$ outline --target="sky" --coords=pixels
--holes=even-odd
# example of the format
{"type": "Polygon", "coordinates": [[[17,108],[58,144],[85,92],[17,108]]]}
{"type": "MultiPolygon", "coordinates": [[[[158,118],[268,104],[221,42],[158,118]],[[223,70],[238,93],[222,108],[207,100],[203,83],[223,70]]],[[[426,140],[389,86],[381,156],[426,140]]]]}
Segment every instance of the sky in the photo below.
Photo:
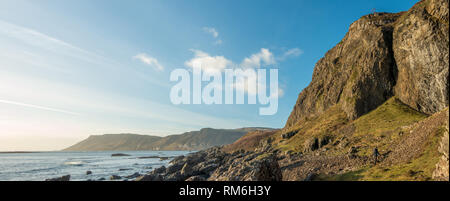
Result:
{"type": "Polygon", "coordinates": [[[195,0],[191,1],[173,0],[83,0],[71,1],[49,0],[0,0],[0,151],[60,150],[94,134],[117,133],[136,133],[162,136],[181,133],[206,127],[219,128],[235,128],[257,126],[279,128],[283,127],[296,101],[298,95],[310,82],[315,63],[344,37],[351,23],[374,9],[378,12],[398,12],[407,10],[417,1],[405,0],[349,0],[345,1],[331,0],[283,0],[279,1],[269,0],[195,0]],[[175,83],[168,78],[174,69],[188,69],[193,61],[209,61],[213,65],[250,64],[259,68],[269,67],[278,69],[278,112],[273,115],[259,115],[258,109],[261,105],[242,104],[220,105],[173,105],[168,94],[175,83]]]}

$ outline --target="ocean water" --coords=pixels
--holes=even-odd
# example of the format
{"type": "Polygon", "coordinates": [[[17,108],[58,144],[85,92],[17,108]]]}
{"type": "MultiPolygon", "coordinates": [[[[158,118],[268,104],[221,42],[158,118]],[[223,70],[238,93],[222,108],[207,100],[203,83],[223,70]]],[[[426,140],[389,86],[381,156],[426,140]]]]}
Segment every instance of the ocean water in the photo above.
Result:
{"type": "Polygon", "coordinates": [[[143,174],[163,165],[166,166],[172,158],[165,160],[161,160],[158,158],[147,158],[141,159],[138,157],[147,157],[151,156],[166,157],[174,157],[191,153],[187,151],[106,151],[102,152],[48,152],[26,153],[0,153],[0,181],[42,181],[48,178],[52,178],[70,174],[72,180],[97,180],[101,178],[109,179],[111,175],[117,175],[122,177],[131,175],[137,172],[143,174]],[[115,153],[123,153],[131,156],[111,157],[115,153]],[[92,171],[92,175],[86,175],[86,171],[92,171]]]}

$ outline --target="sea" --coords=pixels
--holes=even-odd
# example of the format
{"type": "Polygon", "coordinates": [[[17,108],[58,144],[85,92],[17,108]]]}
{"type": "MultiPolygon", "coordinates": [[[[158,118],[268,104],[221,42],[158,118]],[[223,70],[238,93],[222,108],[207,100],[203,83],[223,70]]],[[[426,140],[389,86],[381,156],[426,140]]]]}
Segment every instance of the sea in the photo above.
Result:
{"type": "Polygon", "coordinates": [[[189,151],[101,151],[97,152],[43,152],[21,153],[0,153],[0,181],[44,181],[45,179],[58,177],[66,175],[71,175],[71,181],[102,180],[108,181],[113,174],[123,178],[117,180],[127,180],[124,177],[137,173],[144,174],[153,170],[161,166],[167,166],[171,159],[178,156],[192,153],[189,151]],[[129,156],[111,156],[118,153],[125,154],[129,156]],[[167,161],[157,157],[168,157],[167,161]],[[87,171],[91,171],[93,174],[87,174],[87,171]]]}

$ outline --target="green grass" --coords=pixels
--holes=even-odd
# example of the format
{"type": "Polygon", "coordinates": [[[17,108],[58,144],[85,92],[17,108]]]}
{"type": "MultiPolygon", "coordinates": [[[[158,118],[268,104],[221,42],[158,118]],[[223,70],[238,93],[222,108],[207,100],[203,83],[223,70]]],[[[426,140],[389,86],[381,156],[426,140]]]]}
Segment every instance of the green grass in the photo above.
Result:
{"type": "Polygon", "coordinates": [[[394,141],[399,139],[399,133],[403,131],[402,127],[410,125],[427,117],[426,115],[416,111],[395,98],[391,98],[374,110],[353,121],[349,121],[345,113],[340,107],[340,105],[336,105],[330,108],[319,116],[301,120],[294,126],[285,132],[299,132],[290,139],[282,141],[279,136],[281,132],[277,134],[278,138],[275,141],[276,146],[283,151],[288,151],[301,152],[303,143],[310,138],[315,137],[319,138],[326,135],[335,140],[345,135],[348,139],[350,143],[339,150],[335,149],[336,152],[331,154],[342,154],[348,151],[351,146],[356,146],[360,148],[359,155],[370,155],[374,147],[378,147],[382,151],[386,151],[387,147],[394,141]],[[347,129],[352,131],[343,131],[342,129],[350,127],[355,129],[347,129]]]}
{"type": "Polygon", "coordinates": [[[291,138],[287,140],[283,141],[280,138],[280,133],[277,135],[278,139],[275,139],[275,143],[278,148],[283,151],[288,151],[301,152],[303,149],[302,144],[308,139],[312,137],[322,137],[326,135],[332,137],[332,132],[341,126],[345,125],[349,121],[345,113],[338,105],[335,105],[322,114],[316,117],[311,117],[300,121],[286,132],[297,132],[297,134],[291,138]]]}
{"type": "Polygon", "coordinates": [[[437,149],[438,145],[445,130],[446,129],[442,127],[431,136],[422,155],[406,163],[387,167],[379,166],[365,167],[355,171],[351,171],[343,174],[335,175],[319,175],[316,180],[339,181],[354,181],[358,180],[363,181],[428,181],[432,179],[432,174],[435,169],[435,167],[441,156],[437,149]]]}
{"type": "MultiPolygon", "coordinates": [[[[443,125],[440,127],[432,128],[430,135],[426,140],[423,148],[423,152],[418,156],[404,163],[390,166],[385,166],[379,165],[375,166],[369,165],[358,170],[336,175],[319,175],[316,180],[345,181],[353,181],[357,180],[368,181],[425,181],[432,180],[432,174],[435,169],[435,166],[440,159],[441,155],[438,150],[439,144],[444,133],[448,132],[446,127],[443,125]]],[[[401,124],[422,119],[424,115],[411,111],[401,104],[399,105],[396,100],[390,100],[386,106],[386,104],[371,113],[367,114],[363,119],[357,119],[361,122],[352,122],[362,127],[358,128],[354,135],[363,135],[361,131],[374,130],[374,134],[361,139],[360,142],[366,142],[378,133],[382,133],[387,130],[397,130],[394,121],[401,124]],[[373,129],[372,121],[369,121],[368,116],[380,123],[380,119],[376,120],[376,117],[382,118],[386,118],[384,124],[379,124],[378,129],[373,129]],[[393,119],[386,114],[397,115],[404,120],[399,121],[397,118],[393,119]]],[[[378,145],[385,143],[388,145],[394,143],[402,143],[400,142],[379,140],[375,142],[370,146],[378,145]]],[[[406,131],[410,132],[407,128],[406,131]]]]}
{"type": "Polygon", "coordinates": [[[358,143],[353,143],[352,146],[359,146],[361,149],[359,154],[368,156],[371,154],[373,147],[377,147],[382,151],[386,151],[387,147],[395,141],[400,139],[399,133],[403,131],[402,127],[410,125],[424,119],[428,116],[419,112],[418,112],[404,104],[394,97],[385,102],[385,103],[374,110],[364,115],[352,122],[352,124],[355,128],[352,138],[358,143]]]}

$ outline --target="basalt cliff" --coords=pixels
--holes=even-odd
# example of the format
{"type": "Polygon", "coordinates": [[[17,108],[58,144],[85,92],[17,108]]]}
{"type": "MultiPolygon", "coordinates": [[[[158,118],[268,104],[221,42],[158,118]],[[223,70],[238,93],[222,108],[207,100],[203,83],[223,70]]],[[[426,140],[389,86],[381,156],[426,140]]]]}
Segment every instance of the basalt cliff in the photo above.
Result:
{"type": "Polygon", "coordinates": [[[311,83],[299,94],[298,99],[283,129],[278,130],[250,132],[232,144],[209,149],[174,159],[168,167],[161,167],[139,178],[143,181],[166,180],[445,180],[449,179],[448,137],[449,133],[449,82],[449,0],[423,0],[414,5],[410,10],[399,13],[375,13],[364,16],[350,25],[349,30],[345,37],[321,59],[317,63],[314,69],[311,83]],[[374,155],[375,147],[380,154],[374,155]]]}

